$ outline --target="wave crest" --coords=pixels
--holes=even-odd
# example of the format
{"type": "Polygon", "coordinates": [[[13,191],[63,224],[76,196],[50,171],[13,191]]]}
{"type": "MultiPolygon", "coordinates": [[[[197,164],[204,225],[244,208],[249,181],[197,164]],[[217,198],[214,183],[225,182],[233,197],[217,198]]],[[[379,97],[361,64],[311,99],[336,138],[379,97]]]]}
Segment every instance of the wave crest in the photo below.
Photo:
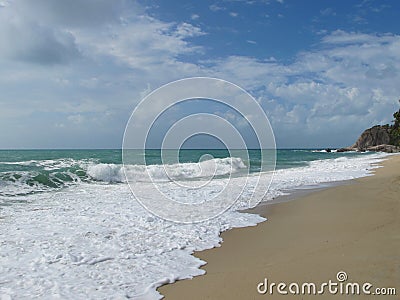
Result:
{"type": "Polygon", "coordinates": [[[184,163],[165,165],[130,165],[97,163],[93,161],[67,159],[57,160],[14,162],[6,162],[0,164],[7,165],[14,165],[18,168],[22,166],[25,170],[17,170],[2,172],[0,174],[0,196],[16,196],[49,191],[62,188],[70,185],[85,182],[121,183],[126,181],[124,169],[129,180],[140,182],[147,181],[156,181],[161,182],[175,180],[189,180],[198,179],[215,176],[222,176],[237,172],[246,167],[241,158],[218,158],[204,161],[197,163],[184,163]],[[26,171],[26,167],[32,169],[26,171]]]}
{"type": "Polygon", "coordinates": [[[124,171],[124,167],[126,175],[130,181],[135,181],[139,182],[148,180],[150,175],[151,180],[159,182],[177,180],[187,180],[204,178],[216,176],[221,176],[228,175],[232,173],[236,173],[243,169],[247,168],[241,158],[231,157],[233,158],[217,158],[196,163],[183,163],[164,165],[128,165],[102,164],[90,165],[87,170],[87,174],[94,180],[112,183],[126,181],[124,171]]]}

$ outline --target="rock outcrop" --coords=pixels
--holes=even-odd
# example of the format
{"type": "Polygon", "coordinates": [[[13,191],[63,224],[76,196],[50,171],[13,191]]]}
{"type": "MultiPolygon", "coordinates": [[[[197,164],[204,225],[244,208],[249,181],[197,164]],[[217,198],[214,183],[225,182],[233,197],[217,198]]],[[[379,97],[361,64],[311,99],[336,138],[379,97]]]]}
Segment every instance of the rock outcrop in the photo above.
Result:
{"type": "Polygon", "coordinates": [[[349,147],[344,147],[346,148],[340,148],[335,151],[338,152],[343,152],[354,151],[358,151],[358,149],[349,147]]]}
{"type": "Polygon", "coordinates": [[[391,129],[388,125],[384,126],[377,125],[364,131],[361,135],[353,145],[345,148],[337,149],[337,152],[356,151],[372,151],[387,152],[391,153],[400,152],[400,147],[392,145],[390,145],[391,139],[391,129]]]}
{"type": "Polygon", "coordinates": [[[371,147],[368,147],[367,150],[369,151],[373,151],[384,152],[393,153],[400,152],[400,147],[392,145],[384,144],[375,146],[371,147]]]}
{"type": "Polygon", "coordinates": [[[378,125],[364,131],[354,144],[349,148],[355,148],[361,150],[366,150],[371,147],[374,147],[380,145],[386,145],[390,143],[390,141],[389,128],[386,126],[382,126],[378,125]]]}
{"type": "Polygon", "coordinates": [[[400,152],[400,109],[393,114],[394,120],[392,121],[393,125],[377,125],[366,130],[365,130],[353,145],[345,148],[337,149],[337,152],[356,151],[376,151],[393,153],[396,152],[400,152]]]}

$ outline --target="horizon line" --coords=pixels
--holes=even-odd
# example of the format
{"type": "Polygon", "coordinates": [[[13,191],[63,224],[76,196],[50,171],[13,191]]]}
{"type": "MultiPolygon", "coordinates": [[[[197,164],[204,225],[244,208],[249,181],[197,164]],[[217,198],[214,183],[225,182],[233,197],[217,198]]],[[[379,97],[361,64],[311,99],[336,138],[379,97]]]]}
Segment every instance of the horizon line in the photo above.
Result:
{"type": "MultiPolygon", "coordinates": [[[[235,148],[231,149],[221,148],[196,148],[166,149],[158,148],[136,149],[138,148],[133,149],[131,148],[125,150],[228,150],[226,151],[233,150],[290,150],[318,150],[331,149],[331,150],[343,148],[344,147],[300,147],[296,148],[292,147],[284,147],[280,148],[264,148],[263,149],[259,148],[235,148]]],[[[0,148],[0,151],[74,151],[107,150],[114,150],[123,151],[123,148],[0,148]]]]}

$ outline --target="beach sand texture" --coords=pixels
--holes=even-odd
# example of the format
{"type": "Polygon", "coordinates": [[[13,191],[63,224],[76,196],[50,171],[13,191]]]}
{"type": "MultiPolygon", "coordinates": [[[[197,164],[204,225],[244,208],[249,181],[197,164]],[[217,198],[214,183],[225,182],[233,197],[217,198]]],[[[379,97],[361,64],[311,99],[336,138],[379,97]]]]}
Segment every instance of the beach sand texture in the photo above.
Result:
{"type": "Polygon", "coordinates": [[[168,299],[302,299],[349,299],[355,297],[338,294],[332,295],[327,291],[321,295],[279,295],[275,289],[273,294],[259,294],[256,286],[266,278],[271,282],[299,283],[314,282],[317,286],[330,280],[337,282],[336,276],[339,271],[346,271],[348,278],[345,282],[370,283],[374,286],[369,290],[374,291],[375,287],[396,287],[397,296],[356,296],[356,299],[399,299],[400,295],[400,156],[396,155],[383,162],[383,168],[374,169],[375,175],[355,180],[349,185],[338,186],[315,192],[292,201],[268,205],[258,208],[258,212],[269,220],[253,227],[235,229],[222,233],[223,242],[222,247],[195,253],[197,257],[207,262],[204,267],[206,275],[164,286],[158,289],[168,299]]]}

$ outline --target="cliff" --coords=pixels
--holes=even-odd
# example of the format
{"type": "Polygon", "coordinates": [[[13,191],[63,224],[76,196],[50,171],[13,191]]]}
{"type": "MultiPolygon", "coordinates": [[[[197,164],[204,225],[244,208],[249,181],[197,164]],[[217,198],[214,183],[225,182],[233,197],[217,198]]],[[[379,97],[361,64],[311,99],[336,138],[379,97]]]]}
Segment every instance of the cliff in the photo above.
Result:
{"type": "Polygon", "coordinates": [[[353,145],[349,147],[338,149],[337,152],[356,151],[373,151],[386,152],[393,153],[400,152],[400,147],[392,144],[393,138],[393,130],[390,126],[386,125],[382,126],[380,125],[376,125],[364,131],[353,145]]]}
{"type": "Polygon", "coordinates": [[[394,153],[395,152],[400,152],[400,110],[393,114],[394,118],[393,125],[377,125],[365,130],[353,145],[349,147],[343,148],[337,150],[338,152],[353,151],[377,151],[394,153]]]}
{"type": "Polygon", "coordinates": [[[390,139],[389,128],[386,126],[381,126],[377,125],[364,131],[354,144],[350,147],[354,149],[364,150],[370,147],[378,146],[379,145],[390,144],[390,139]]]}

